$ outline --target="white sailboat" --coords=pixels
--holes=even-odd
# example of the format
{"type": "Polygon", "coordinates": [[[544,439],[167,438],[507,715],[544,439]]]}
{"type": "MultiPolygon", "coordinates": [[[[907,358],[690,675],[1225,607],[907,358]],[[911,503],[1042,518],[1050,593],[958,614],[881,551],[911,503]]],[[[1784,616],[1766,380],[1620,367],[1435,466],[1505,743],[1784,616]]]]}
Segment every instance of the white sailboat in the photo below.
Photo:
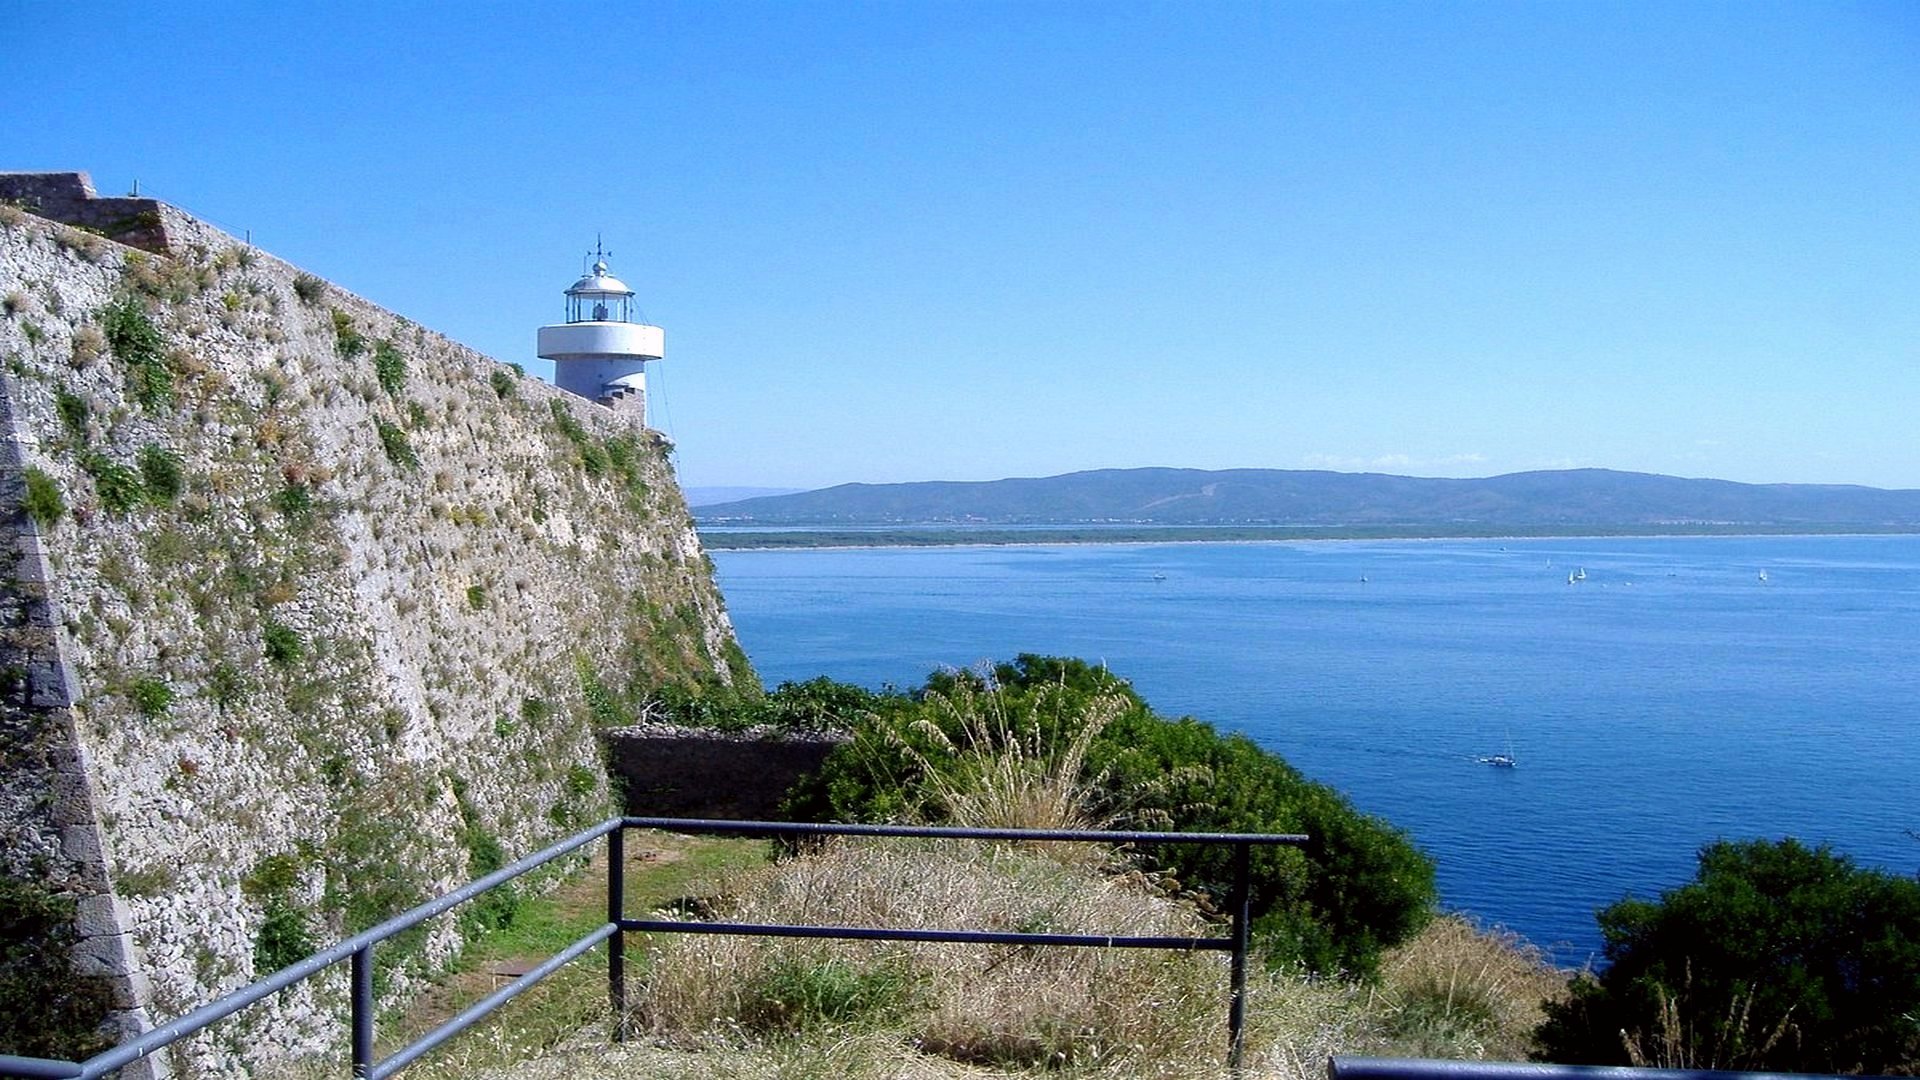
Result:
{"type": "Polygon", "coordinates": [[[1510,734],[1508,734],[1505,753],[1482,756],[1475,759],[1480,763],[1499,768],[1515,768],[1518,764],[1513,752],[1510,734]]]}

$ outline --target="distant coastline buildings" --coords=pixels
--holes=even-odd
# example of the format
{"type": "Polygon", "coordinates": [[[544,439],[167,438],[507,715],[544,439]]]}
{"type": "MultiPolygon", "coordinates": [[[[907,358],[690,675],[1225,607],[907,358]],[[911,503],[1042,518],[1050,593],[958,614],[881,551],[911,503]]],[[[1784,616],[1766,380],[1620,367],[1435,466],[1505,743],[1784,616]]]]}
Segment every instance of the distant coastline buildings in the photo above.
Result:
{"type": "Polygon", "coordinates": [[[566,321],[538,328],[537,356],[554,361],[556,387],[633,416],[643,426],[646,422],[645,363],[664,359],[664,332],[661,327],[633,320],[633,290],[609,272],[605,254],[597,243],[590,271],[566,290],[566,321]]]}

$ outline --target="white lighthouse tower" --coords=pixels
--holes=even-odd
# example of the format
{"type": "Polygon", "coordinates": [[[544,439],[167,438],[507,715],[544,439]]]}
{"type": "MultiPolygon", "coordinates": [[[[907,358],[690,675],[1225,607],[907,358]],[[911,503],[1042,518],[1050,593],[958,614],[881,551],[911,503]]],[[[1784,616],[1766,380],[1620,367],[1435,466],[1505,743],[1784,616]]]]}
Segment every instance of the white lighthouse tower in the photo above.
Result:
{"type": "Polygon", "coordinates": [[[597,243],[591,271],[566,290],[566,322],[538,328],[537,355],[555,362],[555,383],[559,388],[634,416],[645,425],[645,362],[664,358],[664,333],[661,327],[631,320],[633,290],[609,274],[605,255],[597,243]]]}

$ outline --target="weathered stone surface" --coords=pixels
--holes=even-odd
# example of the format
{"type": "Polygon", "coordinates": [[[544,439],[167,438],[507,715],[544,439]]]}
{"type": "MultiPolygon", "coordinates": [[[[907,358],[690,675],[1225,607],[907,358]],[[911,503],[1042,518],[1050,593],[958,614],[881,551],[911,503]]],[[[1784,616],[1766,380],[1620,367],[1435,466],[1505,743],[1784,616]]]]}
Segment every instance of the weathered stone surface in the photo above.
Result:
{"type": "MultiPolygon", "coordinates": [[[[270,903],[297,912],[317,945],[468,879],[480,839],[517,857],[611,811],[595,727],[666,681],[750,678],[673,477],[665,439],[612,411],[564,394],[236,241],[164,204],[153,204],[151,255],[17,211],[0,211],[0,357],[0,686],[0,736],[15,740],[0,757],[0,869],[76,892],[113,888],[118,899],[84,902],[89,970],[116,971],[115,1001],[130,1015],[176,1016],[256,977],[254,951],[270,903]],[[29,467],[58,488],[62,513],[36,526],[20,508],[29,467]],[[152,331],[109,334],[114,318],[152,331]]],[[[333,973],[247,1011],[173,1054],[182,1075],[242,1077],[271,1057],[335,1044],[345,976],[333,973]]],[[[414,950],[388,949],[382,968],[396,1000],[460,948],[456,920],[440,918],[414,950]]],[[[89,223],[85,181],[51,180],[29,192],[43,210],[89,223]]],[[[0,176],[0,201],[27,181],[0,176]]]]}
{"type": "Polygon", "coordinates": [[[131,942],[128,935],[123,933],[83,937],[74,946],[71,953],[74,974],[83,977],[122,976],[128,972],[131,942]]]}
{"type": "Polygon", "coordinates": [[[79,934],[84,937],[121,934],[126,933],[129,925],[129,915],[124,901],[110,893],[85,897],[79,900],[74,925],[79,934]]]}
{"type": "Polygon", "coordinates": [[[101,864],[104,859],[98,831],[93,822],[84,824],[64,826],[60,830],[61,848],[66,858],[76,863],[101,864]]]}

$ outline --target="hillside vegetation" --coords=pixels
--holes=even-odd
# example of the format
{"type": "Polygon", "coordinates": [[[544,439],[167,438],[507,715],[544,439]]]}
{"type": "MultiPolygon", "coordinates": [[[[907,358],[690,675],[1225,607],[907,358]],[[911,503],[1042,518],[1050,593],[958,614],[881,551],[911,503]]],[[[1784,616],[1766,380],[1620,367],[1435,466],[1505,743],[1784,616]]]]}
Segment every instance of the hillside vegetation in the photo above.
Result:
{"type": "Polygon", "coordinates": [[[1086,524],[1496,527],[1641,527],[1683,525],[1920,528],[1920,491],[1876,489],[1849,485],[1749,484],[1597,469],[1525,472],[1478,479],[1421,478],[1380,474],[1262,469],[1219,470],[1142,468],[1086,471],[1047,477],[987,481],[841,485],[816,491],[703,506],[694,511],[703,524],[839,527],[913,524],[1054,525],[1086,524]]]}
{"type": "MultiPolygon", "coordinates": [[[[1260,847],[1252,855],[1256,943],[1274,965],[1324,973],[1372,974],[1383,950],[1411,938],[1430,917],[1435,897],[1432,864],[1396,827],[1356,811],[1338,792],[1305,777],[1243,736],[1222,734],[1200,720],[1161,718],[1119,677],[1079,660],[1025,655],[987,671],[938,671],[916,692],[875,694],[821,680],[786,688],[730,711],[711,702],[687,703],[677,715],[780,717],[815,726],[851,725],[852,739],[790,794],[787,809],[796,820],[903,821],[1020,828],[1090,828],[1307,834],[1306,847],[1260,847]]],[[[1130,852],[1141,867],[1168,875],[1185,894],[1207,906],[1224,902],[1232,886],[1231,853],[1224,847],[1171,844],[1130,852]]]]}

